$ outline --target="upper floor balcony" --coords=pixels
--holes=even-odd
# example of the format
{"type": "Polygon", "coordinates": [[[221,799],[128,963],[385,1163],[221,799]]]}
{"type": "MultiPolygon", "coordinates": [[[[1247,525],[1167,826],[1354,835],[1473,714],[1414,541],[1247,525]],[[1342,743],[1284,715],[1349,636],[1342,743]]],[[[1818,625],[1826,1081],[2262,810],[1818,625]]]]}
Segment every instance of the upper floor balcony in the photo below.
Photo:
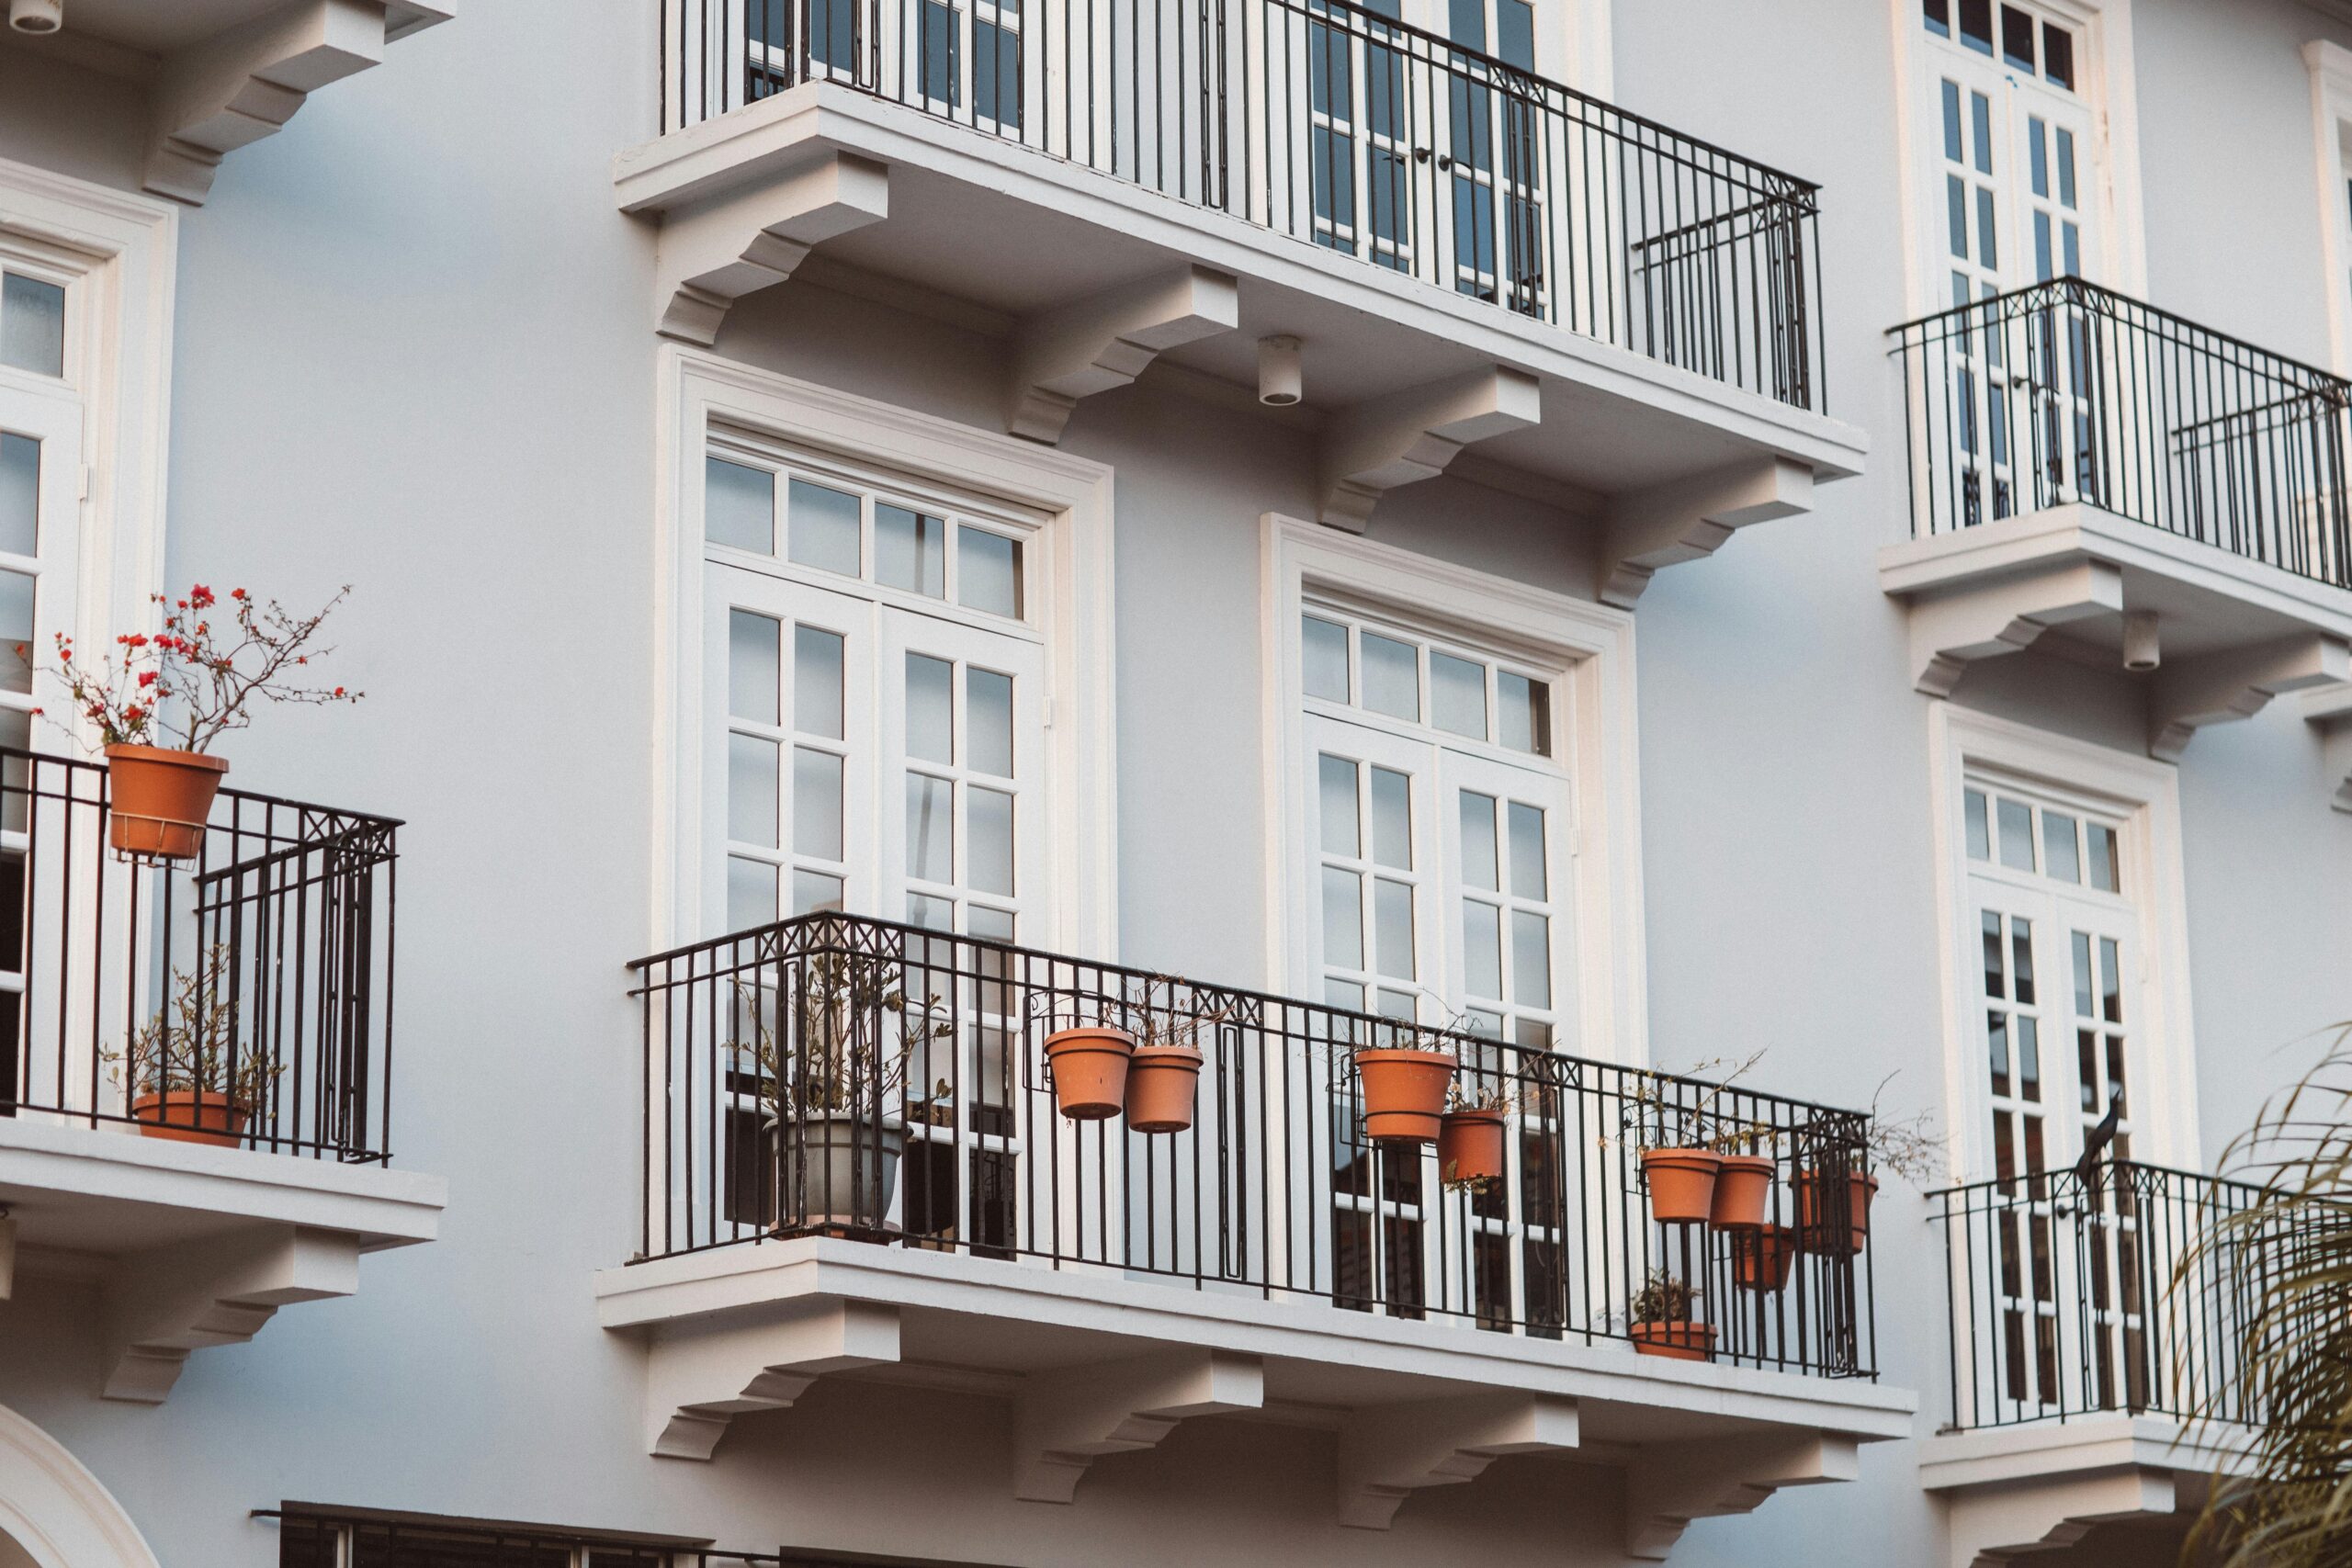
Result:
{"type": "Polygon", "coordinates": [[[360,1253],[433,1239],[444,1197],[439,1179],[390,1170],[395,823],[387,818],[223,789],[193,855],[173,863],[119,853],[107,766],[0,748],[0,1303],[32,1287],[95,1291],[92,1323],[107,1398],[162,1402],[192,1349],[250,1339],[280,1306],[355,1292],[360,1253]]]}
{"type": "Polygon", "coordinates": [[[1067,1504],[1095,1457],[1154,1447],[1180,1420],[1207,1416],[1338,1429],[1341,1468],[1336,1524],[1384,1529],[1415,1490],[1469,1480],[1499,1455],[1554,1452],[1628,1472],[1627,1549],[1660,1558],[1691,1517],[1752,1509],[1776,1486],[1851,1477],[1859,1443],[1908,1434],[1913,1396],[1875,1386],[1865,1117],[1793,1100],[986,941],[846,916],[811,916],[678,950],[636,964],[646,1074],[642,1256],[597,1280],[602,1322],[648,1343],[646,1443],[657,1455],[708,1460],[736,1417],[787,1406],[820,1377],[867,1379],[1000,1394],[1012,1404],[1014,1495],[1067,1504]],[[1704,1139],[1748,1152],[1745,1215],[1702,1197],[1685,1224],[1644,1178],[1644,1151],[1704,1139]],[[1436,1047],[1461,1115],[1422,1128],[1437,1144],[1394,1141],[1370,1051],[1436,1047]],[[1121,1087],[1091,1084],[1067,1050],[1110,1027],[1143,1041],[1121,1087]]]}
{"type": "Polygon", "coordinates": [[[1444,37],[1345,0],[1223,0],[1205,7],[1050,0],[1025,6],[902,6],[877,0],[696,0],[665,9],[662,136],[616,161],[619,206],[661,221],[657,316],[664,333],[710,344],[736,299],[802,270],[837,287],[945,295],[1005,340],[1005,425],[1023,436],[1057,441],[1079,400],[1127,384],[1160,358],[1311,412],[1323,522],[1361,529],[1385,490],[1436,475],[1476,443],[1472,471],[1556,502],[1590,529],[1606,596],[1629,604],[1658,567],[1708,554],[1737,525],[1807,509],[1813,482],[1857,470],[1865,439],[1826,417],[1815,186],[1547,81],[1530,37],[1444,37]]]}
{"type": "Polygon", "coordinates": [[[2109,1551],[2135,1542],[2150,1561],[2173,1559],[2215,1475],[2239,1465],[2253,1431],[2269,1422],[2267,1402],[2241,1378],[2247,1343],[2276,1271],[2297,1241],[2276,1227],[2244,1224],[2262,1190],[2245,1183],[2118,1159],[1953,1188],[1935,1199],[1948,1259],[1951,1369],[1949,1420],[1921,1456],[1922,1483],[1951,1498],[1955,1564],[1994,1561],[2098,1533],[2109,1551]]]}
{"type": "Polygon", "coordinates": [[[2275,694],[2336,688],[2352,678],[2352,383],[2071,276],[1980,301],[1894,329],[1908,423],[1912,540],[1881,553],[1882,584],[1911,604],[1914,676],[1921,690],[1946,695],[1973,661],[2024,649],[2129,672],[2144,692],[2150,753],[2176,759],[2199,727],[2255,714],[2275,694]]]}

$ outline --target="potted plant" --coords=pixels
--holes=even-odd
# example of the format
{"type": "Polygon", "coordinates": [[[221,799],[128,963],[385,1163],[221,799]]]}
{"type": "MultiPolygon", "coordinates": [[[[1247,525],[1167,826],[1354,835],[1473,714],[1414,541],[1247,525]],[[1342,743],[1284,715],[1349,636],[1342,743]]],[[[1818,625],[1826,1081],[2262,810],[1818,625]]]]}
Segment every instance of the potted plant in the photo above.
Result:
{"type": "Polygon", "coordinates": [[[112,1079],[127,1094],[130,1115],[143,1136],[228,1147],[239,1146],[252,1115],[264,1102],[285,1066],[250,1046],[241,1051],[236,1038],[236,1012],[229,998],[227,949],[215,945],[206,950],[193,972],[174,971],[166,1001],[147,1023],[133,1028],[121,1050],[103,1051],[112,1079]]]}
{"type": "Polygon", "coordinates": [[[1730,1237],[1735,1285],[1743,1290],[1776,1293],[1786,1286],[1798,1247],[1798,1232],[1792,1227],[1765,1224],[1755,1228],[1733,1231],[1730,1237]]]}
{"type": "Polygon", "coordinates": [[[1425,1144],[1437,1140],[1450,1088],[1458,1064],[1443,1032],[1406,1024],[1384,1024],[1392,1036],[1408,1043],[1387,1047],[1358,1046],[1351,1053],[1361,1089],[1365,1135],[1375,1141],[1425,1144]]]}
{"type": "Polygon", "coordinates": [[[1497,1087],[1464,1094],[1458,1082],[1449,1089],[1447,1108],[1442,1115],[1437,1141],[1441,1179],[1451,1190],[1474,1190],[1504,1177],[1508,1123],[1514,1106],[1510,1098],[1497,1087]]]}
{"type": "Polygon", "coordinates": [[[1942,1146],[1929,1117],[1924,1112],[1900,1118],[1887,1116],[1880,1107],[1892,1074],[1880,1084],[1866,1122],[1852,1138],[1815,1149],[1802,1160],[1793,1180],[1798,1228],[1806,1249],[1824,1256],[1854,1257],[1867,1247],[1871,1206],[1881,1183],[1874,1170],[1885,1170],[1916,1184],[1928,1180],[1937,1169],[1942,1146]]]}
{"type": "MultiPolygon", "coordinates": [[[[764,1123],[775,1135],[780,1158],[777,1233],[829,1228],[867,1237],[884,1235],[906,1136],[898,1109],[914,1051],[953,1034],[953,1021],[937,1017],[937,998],[910,1003],[899,980],[899,964],[880,955],[822,951],[790,965],[796,985],[774,993],[738,982],[739,1005],[752,1020],[753,1040],[729,1048],[750,1059],[762,1088],[764,1123]]],[[[944,1081],[934,1085],[933,1099],[953,1092],[944,1081]]]]}
{"type": "Polygon", "coordinates": [[[1113,1018],[1124,1018],[1127,1010],[1115,1003],[1103,1003],[1103,1016],[1091,1022],[1078,1022],[1050,1031],[1043,1046],[1058,1112],[1071,1121],[1104,1120],[1121,1114],[1125,1105],[1129,1066],[1138,1044],[1133,1031],[1113,1018]]]}
{"type": "Polygon", "coordinates": [[[1710,1224],[1718,1229],[1735,1232],[1753,1231],[1765,1224],[1777,1162],[1770,1154],[1759,1151],[1771,1147],[1778,1136],[1776,1129],[1766,1123],[1751,1122],[1718,1128],[1710,1144],[1719,1158],[1708,1217],[1710,1224]]]}
{"type": "Polygon", "coordinates": [[[1713,1326],[1693,1321],[1690,1314],[1701,1292],[1661,1268],[1653,1267],[1630,1302],[1628,1311],[1628,1333],[1638,1353],[1683,1360],[1711,1360],[1715,1332],[1713,1326]]]}
{"type": "Polygon", "coordinates": [[[1198,1011],[1141,1006],[1128,1011],[1134,1047],[1126,1066],[1124,1098],[1125,1118],[1129,1130],[1147,1134],[1172,1134],[1189,1130],[1193,1125],[1198,1080],[1206,1058],[1198,1044],[1204,1031],[1214,1031],[1229,1010],[1221,1007],[1198,1011]]]}
{"type": "Polygon", "coordinates": [[[342,589],[314,615],[294,616],[274,601],[261,604],[242,588],[232,590],[225,604],[200,583],[178,599],[154,595],[162,613],[158,631],[118,636],[114,653],[94,665],[77,656],[70,637],[58,635],[56,673],[82,716],[96,730],[108,765],[108,841],[123,858],[152,863],[192,859],[201,849],[207,818],[229,763],[210,752],[222,735],[248,725],[253,702],[318,704],[356,701],[361,694],[343,687],[300,685],[295,672],[331,650],[311,647],[326,617],[350,591],[342,589]]]}

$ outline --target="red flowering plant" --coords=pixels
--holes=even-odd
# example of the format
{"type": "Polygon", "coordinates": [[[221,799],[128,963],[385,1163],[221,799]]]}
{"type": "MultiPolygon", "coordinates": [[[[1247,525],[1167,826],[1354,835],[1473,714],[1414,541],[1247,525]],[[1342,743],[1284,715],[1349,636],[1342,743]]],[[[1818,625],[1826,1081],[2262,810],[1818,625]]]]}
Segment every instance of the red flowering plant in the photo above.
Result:
{"type": "Polygon", "coordinates": [[[249,724],[252,703],[319,705],[356,701],[363,694],[337,686],[303,684],[298,672],[333,649],[313,645],[324,620],[351,591],[345,585],[316,613],[300,616],[237,587],[223,600],[199,583],[182,597],[153,596],[162,614],[158,631],[119,636],[114,651],[95,665],[78,657],[71,638],[61,632],[56,638],[58,674],[80,713],[96,728],[103,745],[148,745],[203,753],[224,734],[249,724]]]}

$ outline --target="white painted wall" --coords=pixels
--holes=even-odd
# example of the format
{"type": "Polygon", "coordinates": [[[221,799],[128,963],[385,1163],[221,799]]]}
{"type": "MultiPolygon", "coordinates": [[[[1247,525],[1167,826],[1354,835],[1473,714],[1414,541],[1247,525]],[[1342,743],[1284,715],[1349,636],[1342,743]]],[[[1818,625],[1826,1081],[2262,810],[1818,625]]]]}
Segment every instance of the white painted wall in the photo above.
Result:
{"type": "MultiPolygon", "coordinates": [[[[1386,1536],[1329,1528],[1328,1438],[1232,1423],[1185,1427],[1157,1453],[1100,1464],[1070,1510],[1010,1501],[998,1404],[820,1387],[798,1411],[745,1422],[712,1467],[655,1462],[639,1449],[635,1353],[594,1326],[588,1274],[629,1252],[637,1221],[637,1032],[621,965],[646,947],[654,351],[650,237],[611,209],[610,157],[653,127],[650,5],[500,0],[402,44],[386,65],[316,95],[286,132],[236,154],[183,228],[171,464],[170,572],[310,600],[351,581],[337,677],[370,694],[356,712],[273,711],[238,749],[236,783],[402,816],[396,1151],[451,1182],[443,1240],[368,1260],[357,1298],[285,1312],[251,1345],[202,1352],[159,1410],[98,1402],[85,1292],[31,1280],[0,1311],[0,1396],[65,1442],[115,1493],[175,1568],[266,1562],[272,1537],[245,1512],[288,1497],[708,1534],[737,1545],[831,1545],[1038,1563],[1444,1561],[1474,1517],[1493,1562],[1613,1562],[1611,1472],[1506,1460],[1473,1487],[1414,1500],[1386,1536]]],[[[1652,1055],[1668,1066],[1766,1045],[1763,1088],[1845,1102],[1899,1068],[1891,1104],[1937,1104],[1943,1077],[1923,700],[1908,689],[1901,613],[1879,592],[1872,555],[1905,530],[1900,433],[1881,332],[1905,315],[1887,0],[1625,0],[1613,19],[1619,102],[1824,182],[1832,410],[1871,431],[1871,473],[1824,491],[1813,516],[1744,532],[1711,561],[1662,573],[1637,612],[1652,1055]]],[[[1122,956],[1207,977],[1262,978],[1257,518],[1312,510],[1312,450],[1296,422],[1154,377],[1080,407],[1064,446],[1117,468],[1122,956]]],[[[2326,355],[2302,40],[2352,32],[2289,0],[2138,0],[2150,283],[2160,303],[2304,358],[2326,355]]],[[[2317,741],[2288,704],[2198,738],[2181,768],[2202,1111],[2210,1156],[2310,1051],[2290,1043],[2352,1009],[2352,818],[2329,811],[2317,741]]],[[[798,283],[739,306],[718,346],[748,361],[993,428],[1003,344],[798,283]]],[[[1753,1517],[1697,1526],[1676,1560],[1706,1565],[1929,1561],[1939,1527],[1900,1445],[1867,1450],[1860,1483],[1782,1495],[1753,1517]]],[[[1592,570],[1575,527],[1534,504],[1444,479],[1388,497],[1373,537],[1585,594],[1592,570]]],[[[0,50],[0,154],[133,186],[141,149],[125,88],[0,50]]],[[[1882,1365],[1941,1408],[1940,1255],[1916,1194],[1889,1188],[1873,1242],[1882,1365]]],[[[1972,672],[1957,700],[2116,745],[2137,744],[2117,682],[2023,658],[1972,672]]]]}

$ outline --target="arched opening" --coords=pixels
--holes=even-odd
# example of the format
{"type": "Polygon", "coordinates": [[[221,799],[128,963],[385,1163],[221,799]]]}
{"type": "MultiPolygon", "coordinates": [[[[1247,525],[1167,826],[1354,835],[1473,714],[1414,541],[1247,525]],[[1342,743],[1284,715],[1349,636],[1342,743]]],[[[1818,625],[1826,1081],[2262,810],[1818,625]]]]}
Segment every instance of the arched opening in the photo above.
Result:
{"type": "Polygon", "coordinates": [[[15,1411],[0,1405],[0,1568],[161,1568],[136,1527],[101,1483],[64,1448],[15,1411]]]}

